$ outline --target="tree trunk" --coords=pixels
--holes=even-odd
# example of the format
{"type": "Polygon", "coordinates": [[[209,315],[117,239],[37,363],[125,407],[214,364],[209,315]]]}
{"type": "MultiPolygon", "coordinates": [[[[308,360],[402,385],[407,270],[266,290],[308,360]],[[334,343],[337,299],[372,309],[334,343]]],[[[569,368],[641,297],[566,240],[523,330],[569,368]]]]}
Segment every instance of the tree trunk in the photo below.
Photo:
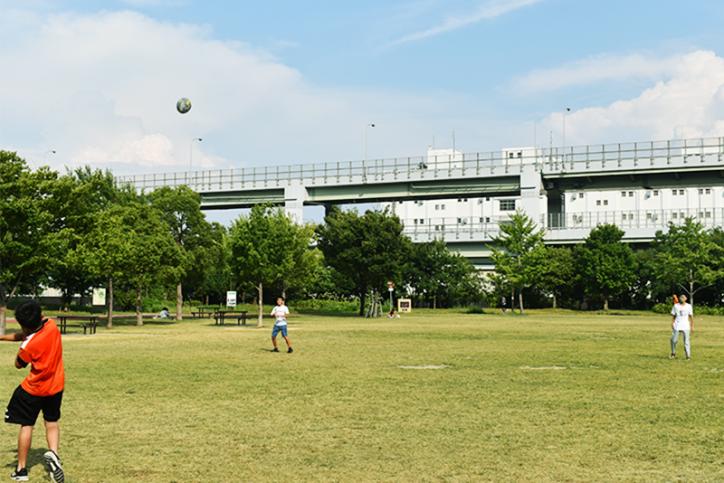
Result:
{"type": "Polygon", "coordinates": [[[0,335],[5,335],[6,329],[6,304],[7,303],[3,302],[0,305],[0,335]]]}
{"type": "Polygon", "coordinates": [[[263,284],[260,282],[257,289],[258,291],[258,318],[257,327],[263,327],[263,284]]]}
{"type": "Polygon", "coordinates": [[[205,296],[205,305],[209,306],[209,296],[207,293],[205,296]]]}
{"type": "Polygon", "coordinates": [[[511,288],[511,294],[510,301],[511,313],[514,313],[515,309],[515,289],[513,288],[511,288]]]}
{"type": "Polygon", "coordinates": [[[552,308],[555,309],[557,308],[557,298],[554,292],[552,295],[552,308]]]}
{"type": "Polygon", "coordinates": [[[109,277],[108,281],[107,302],[107,328],[112,328],[113,324],[112,318],[113,316],[113,304],[114,300],[113,291],[113,278],[109,277]]]}
{"type": "Polygon", "coordinates": [[[692,307],[693,307],[694,303],[694,283],[693,281],[689,281],[689,302],[692,307]]]}
{"type": "Polygon", "coordinates": [[[604,305],[603,307],[604,311],[608,311],[609,309],[609,301],[608,297],[604,297],[604,305]]]}
{"type": "Polygon", "coordinates": [[[176,320],[179,321],[183,320],[183,293],[182,284],[180,281],[177,285],[176,296],[176,320]]]}
{"type": "Polygon", "coordinates": [[[520,315],[524,313],[523,290],[521,289],[518,294],[520,315]]]}
{"type": "Polygon", "coordinates": [[[436,299],[436,295],[433,295],[433,309],[436,309],[437,308],[436,299]]]}
{"type": "Polygon", "coordinates": [[[364,308],[365,310],[366,296],[366,291],[362,291],[360,295],[360,303],[359,316],[362,317],[365,315],[364,308]]]}
{"type": "Polygon", "coordinates": [[[136,318],[137,326],[143,326],[142,307],[142,288],[139,286],[136,291],[136,318]]]}

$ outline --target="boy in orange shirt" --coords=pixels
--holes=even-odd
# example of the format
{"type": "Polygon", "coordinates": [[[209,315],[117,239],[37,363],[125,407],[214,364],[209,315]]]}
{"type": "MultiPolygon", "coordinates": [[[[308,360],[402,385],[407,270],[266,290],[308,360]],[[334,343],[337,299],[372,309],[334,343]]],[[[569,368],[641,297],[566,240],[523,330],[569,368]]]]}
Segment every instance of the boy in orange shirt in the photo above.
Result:
{"type": "Polygon", "coordinates": [[[30,373],[15,390],[9,403],[5,415],[5,422],[21,426],[18,441],[18,464],[10,479],[17,481],[28,481],[27,458],[31,444],[33,428],[41,409],[45,420],[46,436],[49,449],[44,455],[51,481],[58,483],[64,482],[64,473],[58,456],[60,411],[64,386],[64,369],[63,365],[61,335],[54,321],[43,317],[40,305],[34,300],[19,305],[15,311],[16,320],[22,328],[21,332],[0,337],[3,341],[22,341],[15,363],[16,368],[21,369],[31,365],[30,373]]]}

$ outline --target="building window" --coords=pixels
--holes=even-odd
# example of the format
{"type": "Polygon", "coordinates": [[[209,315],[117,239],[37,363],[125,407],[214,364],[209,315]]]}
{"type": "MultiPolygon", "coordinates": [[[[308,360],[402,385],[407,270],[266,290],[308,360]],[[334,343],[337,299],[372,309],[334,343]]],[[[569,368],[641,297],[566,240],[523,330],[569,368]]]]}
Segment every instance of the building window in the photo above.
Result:
{"type": "Polygon", "coordinates": [[[478,205],[482,205],[483,201],[483,199],[478,199],[478,205]]]}
{"type": "Polygon", "coordinates": [[[682,196],[684,195],[684,190],[682,189],[679,190],[679,195],[682,196]]]}
{"type": "Polygon", "coordinates": [[[625,222],[627,218],[627,217],[626,213],[623,213],[622,216],[622,221],[624,221],[625,222]]]}
{"type": "Polygon", "coordinates": [[[462,220],[461,218],[457,218],[457,222],[458,224],[462,224],[462,220]]]}
{"type": "Polygon", "coordinates": [[[490,217],[486,217],[485,220],[486,223],[490,223],[491,220],[490,217]]]}
{"type": "Polygon", "coordinates": [[[515,209],[515,200],[500,200],[500,204],[499,205],[500,211],[514,211],[515,209]]]}
{"type": "Polygon", "coordinates": [[[706,188],[705,190],[705,194],[711,194],[711,190],[710,188],[706,188]]]}
{"type": "Polygon", "coordinates": [[[678,214],[679,213],[675,212],[672,214],[672,218],[674,219],[678,219],[678,214]]]}
{"type": "Polygon", "coordinates": [[[680,218],[682,219],[686,218],[685,214],[682,210],[680,213],[680,218]]]}
{"type": "Polygon", "coordinates": [[[710,211],[706,211],[705,213],[705,217],[707,218],[711,218],[711,213],[710,211]]]}
{"type": "Polygon", "coordinates": [[[601,200],[597,200],[596,203],[597,206],[601,206],[601,200]]]}
{"type": "Polygon", "coordinates": [[[704,190],[701,188],[698,189],[698,194],[700,195],[704,194],[704,190]]]}
{"type": "Polygon", "coordinates": [[[677,190],[675,189],[673,190],[672,191],[672,195],[675,196],[677,195],[677,190]]]}
{"type": "Polygon", "coordinates": [[[479,219],[479,223],[483,223],[483,219],[484,220],[481,216],[479,219]]]}
{"type": "Polygon", "coordinates": [[[627,194],[626,191],[622,191],[621,194],[622,197],[626,197],[627,194]]]}
{"type": "Polygon", "coordinates": [[[654,190],[653,192],[653,196],[659,196],[659,190],[654,190]]]}
{"type": "Polygon", "coordinates": [[[604,206],[608,206],[608,200],[603,200],[603,204],[604,206]]]}
{"type": "Polygon", "coordinates": [[[582,192],[580,192],[578,196],[579,199],[583,199],[584,197],[584,193],[582,192]]]}
{"type": "Polygon", "coordinates": [[[441,204],[440,206],[442,207],[440,208],[441,210],[445,210],[445,204],[441,204]]]}
{"type": "Polygon", "coordinates": [[[629,216],[629,220],[633,220],[634,218],[634,217],[633,213],[629,213],[628,218],[629,216]]]}
{"type": "Polygon", "coordinates": [[[485,200],[486,201],[490,201],[490,197],[486,197],[485,200]]]}
{"type": "Polygon", "coordinates": [[[425,221],[424,219],[419,219],[419,224],[422,225],[426,222],[425,221]]]}
{"type": "Polygon", "coordinates": [[[648,220],[652,220],[652,213],[648,212],[646,214],[646,219],[648,220]]]}

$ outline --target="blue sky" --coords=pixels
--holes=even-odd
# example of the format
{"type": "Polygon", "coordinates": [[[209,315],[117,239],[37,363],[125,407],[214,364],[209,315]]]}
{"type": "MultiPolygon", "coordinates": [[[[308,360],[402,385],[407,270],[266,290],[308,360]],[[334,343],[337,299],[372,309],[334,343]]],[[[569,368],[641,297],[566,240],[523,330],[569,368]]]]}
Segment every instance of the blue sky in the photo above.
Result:
{"type": "Polygon", "coordinates": [[[0,105],[6,106],[0,121],[0,146],[19,151],[35,164],[106,166],[120,173],[181,170],[188,168],[218,168],[362,158],[362,128],[372,120],[378,127],[368,135],[369,156],[421,155],[434,139],[437,146],[449,145],[454,129],[458,148],[467,151],[491,150],[514,145],[561,143],[561,111],[568,106],[567,133],[569,143],[585,143],[724,135],[724,32],[724,1],[699,1],[607,0],[429,0],[345,2],[321,1],[234,2],[177,0],[76,1],[70,0],[0,1],[0,62],[13,73],[0,79],[0,105]],[[169,107],[182,95],[194,101],[192,112],[182,118],[169,107]],[[193,137],[204,137],[203,143],[189,145],[193,137]]]}

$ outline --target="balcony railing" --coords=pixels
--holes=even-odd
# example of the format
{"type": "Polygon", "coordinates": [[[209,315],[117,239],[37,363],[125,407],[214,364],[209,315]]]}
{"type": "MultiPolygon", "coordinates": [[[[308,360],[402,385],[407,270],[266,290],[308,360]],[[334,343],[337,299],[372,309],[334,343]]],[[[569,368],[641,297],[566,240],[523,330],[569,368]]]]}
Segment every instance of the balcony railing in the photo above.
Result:
{"type": "MultiPolygon", "coordinates": [[[[552,232],[563,230],[589,230],[603,224],[614,224],[623,230],[644,229],[657,230],[666,228],[670,223],[675,225],[683,224],[688,217],[700,223],[706,228],[724,226],[724,208],[693,208],[691,209],[661,210],[619,211],[555,214],[548,214],[546,230],[552,232]]],[[[470,240],[489,241],[500,234],[500,226],[509,220],[508,216],[493,218],[483,218],[482,223],[479,217],[401,219],[404,226],[403,233],[416,241],[433,239],[448,240],[470,240]]]]}

